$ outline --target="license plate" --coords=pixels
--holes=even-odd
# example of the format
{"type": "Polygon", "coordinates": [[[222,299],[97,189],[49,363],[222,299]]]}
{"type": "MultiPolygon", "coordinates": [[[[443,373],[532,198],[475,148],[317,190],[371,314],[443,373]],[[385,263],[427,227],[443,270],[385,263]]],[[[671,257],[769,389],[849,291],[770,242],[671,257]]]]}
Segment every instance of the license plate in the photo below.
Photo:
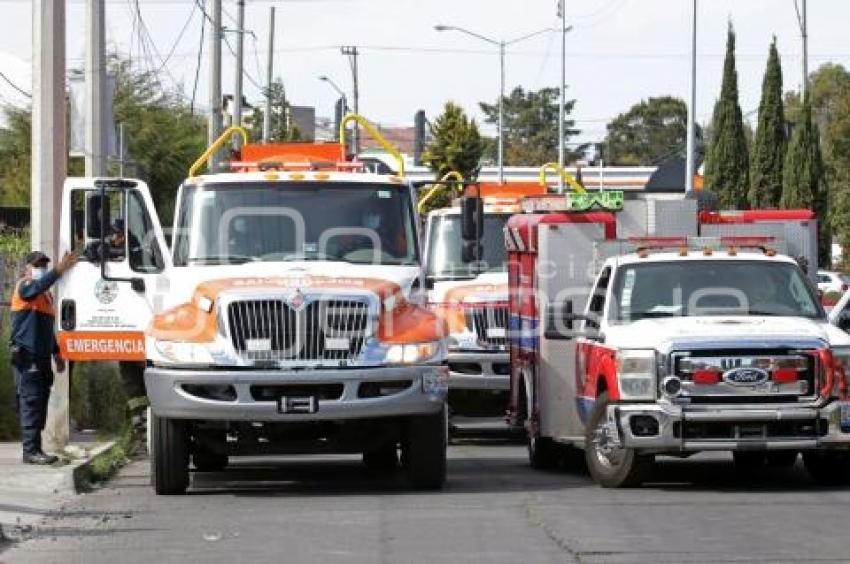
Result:
{"type": "Polygon", "coordinates": [[[281,396],[278,401],[278,412],[282,414],[312,414],[317,412],[319,408],[318,399],[314,396],[281,396]]]}
{"type": "Polygon", "coordinates": [[[492,327],[487,329],[487,334],[488,338],[506,338],[506,329],[499,327],[492,327]]]}

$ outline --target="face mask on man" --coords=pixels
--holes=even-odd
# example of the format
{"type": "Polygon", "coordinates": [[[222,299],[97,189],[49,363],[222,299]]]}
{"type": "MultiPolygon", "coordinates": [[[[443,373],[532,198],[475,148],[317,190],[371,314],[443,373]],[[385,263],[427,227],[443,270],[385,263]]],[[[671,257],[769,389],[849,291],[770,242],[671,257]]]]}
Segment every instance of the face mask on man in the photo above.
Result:
{"type": "Polygon", "coordinates": [[[46,267],[31,267],[31,278],[34,280],[38,280],[42,278],[46,273],[46,267]]]}

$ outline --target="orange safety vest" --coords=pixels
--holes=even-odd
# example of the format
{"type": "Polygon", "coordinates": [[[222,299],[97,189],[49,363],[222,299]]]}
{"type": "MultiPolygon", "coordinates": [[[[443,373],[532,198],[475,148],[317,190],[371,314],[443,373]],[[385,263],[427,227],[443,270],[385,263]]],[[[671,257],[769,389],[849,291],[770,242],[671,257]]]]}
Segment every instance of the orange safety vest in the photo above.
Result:
{"type": "Polygon", "coordinates": [[[30,279],[21,279],[16,284],[10,306],[11,312],[18,312],[30,310],[50,316],[55,318],[55,311],[53,298],[49,291],[43,292],[30,301],[22,299],[19,293],[20,284],[30,279]]]}

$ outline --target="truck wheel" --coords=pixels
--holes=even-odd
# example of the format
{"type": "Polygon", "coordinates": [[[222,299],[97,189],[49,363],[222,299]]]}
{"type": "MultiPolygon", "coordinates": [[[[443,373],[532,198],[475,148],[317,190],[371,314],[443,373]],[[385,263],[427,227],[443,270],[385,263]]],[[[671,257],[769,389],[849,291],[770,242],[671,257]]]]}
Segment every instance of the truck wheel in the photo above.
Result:
{"type": "Polygon", "coordinates": [[[363,453],[363,462],[369,471],[379,474],[386,474],[395,471],[398,467],[399,459],[396,445],[392,444],[378,449],[367,451],[363,453]]]}
{"type": "Polygon", "coordinates": [[[551,470],[557,468],[559,460],[559,453],[558,445],[549,437],[543,437],[529,433],[527,441],[527,445],[529,460],[531,467],[538,470],[551,470]]]}
{"type": "Polygon", "coordinates": [[[406,437],[402,444],[402,458],[405,471],[409,482],[414,488],[427,490],[438,489],[442,487],[446,478],[446,459],[448,428],[447,412],[445,405],[437,414],[413,417],[408,420],[406,437]]]}
{"type": "Polygon", "coordinates": [[[808,451],[803,453],[803,461],[806,469],[814,480],[820,484],[829,486],[844,485],[850,483],[850,453],[844,452],[836,452],[808,451]]]}
{"type": "Polygon", "coordinates": [[[591,413],[586,429],[585,440],[585,455],[589,472],[595,481],[601,486],[610,488],[631,487],[640,485],[651,470],[653,460],[651,456],[637,454],[634,449],[627,448],[614,444],[612,439],[617,430],[611,429],[607,417],[607,409],[609,402],[607,392],[603,392],[598,398],[591,413]]]}
{"type": "Polygon", "coordinates": [[[192,463],[196,470],[202,472],[219,472],[224,470],[228,465],[229,459],[227,455],[209,452],[200,452],[192,454],[192,463]]]}
{"type": "Polygon", "coordinates": [[[151,477],[155,492],[159,495],[172,495],[183,494],[188,486],[189,480],[188,465],[189,461],[188,442],[188,434],[185,423],[179,420],[164,418],[153,415],[150,423],[152,430],[151,477]]]}

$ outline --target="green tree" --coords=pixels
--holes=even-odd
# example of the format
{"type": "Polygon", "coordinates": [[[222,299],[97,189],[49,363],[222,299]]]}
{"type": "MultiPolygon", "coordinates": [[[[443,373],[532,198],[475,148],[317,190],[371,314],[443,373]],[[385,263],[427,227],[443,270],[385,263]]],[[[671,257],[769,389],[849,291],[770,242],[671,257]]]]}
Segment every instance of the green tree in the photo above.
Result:
{"type": "Polygon", "coordinates": [[[749,186],[748,169],[748,153],[741,110],[738,101],[737,72],[735,66],[735,34],[730,21],[728,32],[723,78],[720,96],[714,107],[712,123],[712,134],[706,157],[705,172],[707,187],[717,195],[720,206],[727,208],[739,208],[745,205],[749,186]]]}
{"type": "MultiPolygon", "coordinates": [[[[437,180],[452,171],[458,172],[468,181],[475,180],[480,169],[480,163],[485,144],[474,119],[469,118],[461,107],[452,102],[446,102],[442,113],[430,125],[431,141],[422,156],[423,162],[433,170],[437,180]]],[[[445,206],[451,199],[451,190],[445,190],[440,196],[429,201],[429,209],[445,206]]]]}
{"type": "Polygon", "coordinates": [[[782,192],[783,167],[787,142],[786,135],[786,127],[782,97],[782,72],[775,36],[770,46],[766,70],[763,79],[762,94],[758,115],[758,125],[753,146],[750,173],[751,182],[748,200],[750,206],[756,208],[772,208],[778,206],[782,192]]]}
{"type": "Polygon", "coordinates": [[[116,77],[114,111],[116,123],[124,123],[128,150],[131,161],[136,165],[138,175],[149,184],[160,220],[166,225],[170,223],[177,189],[187,175],[189,166],[206,148],[206,124],[204,118],[192,114],[189,106],[182,94],[164,87],[155,72],[137,70],[127,61],[113,59],[112,70],[116,77]]]}
{"type": "Polygon", "coordinates": [[[784,208],[802,208],[814,210],[822,222],[820,232],[818,250],[818,264],[827,266],[830,262],[831,236],[828,221],[821,220],[828,217],[828,200],[826,188],[824,184],[824,167],[820,147],[819,132],[811,117],[811,105],[808,97],[804,97],[800,120],[795,127],[784,162],[783,187],[780,205],[784,208]]]}
{"type": "MultiPolygon", "coordinates": [[[[11,106],[5,106],[2,110],[6,119],[5,127],[0,128],[0,205],[25,207],[30,205],[31,168],[31,109],[11,106]]],[[[83,174],[84,168],[84,160],[80,158],[68,159],[67,172],[68,176],[79,176],[83,174]]]]}
{"type": "MultiPolygon", "coordinates": [[[[286,95],[285,87],[281,79],[277,77],[269,87],[263,89],[264,98],[269,92],[271,100],[271,117],[270,140],[275,142],[302,141],[301,133],[291,118],[291,106],[286,95]]],[[[263,101],[262,107],[255,107],[252,118],[252,124],[251,133],[252,139],[258,140],[262,138],[265,105],[263,101]]]]}
{"type": "MultiPolygon", "coordinates": [[[[812,118],[821,133],[821,143],[824,165],[825,184],[828,188],[828,198],[830,214],[828,218],[819,218],[822,228],[831,227],[838,243],[844,248],[843,257],[844,266],[850,267],[850,202],[850,72],[840,65],[828,63],[820,67],[811,74],[807,91],[810,97],[812,118]]],[[[786,115],[792,124],[798,124],[802,113],[802,101],[798,92],[786,93],[786,115]]]]}
{"type": "MultiPolygon", "coordinates": [[[[642,100],[612,120],[607,126],[607,134],[600,149],[606,164],[622,166],[653,165],[658,164],[671,156],[684,153],[687,140],[687,106],[683,100],[669,96],[663,96],[642,100]]],[[[701,132],[697,126],[697,139],[701,139],[701,132]]]]}
{"type": "MultiPolygon", "coordinates": [[[[504,151],[504,160],[506,166],[538,166],[558,160],[559,138],[559,89],[551,87],[527,92],[522,87],[517,87],[503,99],[504,151]]],[[[566,117],[571,113],[575,105],[575,100],[568,100],[564,106],[565,113],[564,132],[566,141],[581,132],[575,126],[575,121],[566,117]]],[[[483,103],[479,104],[487,123],[498,124],[498,104],[483,103]]],[[[588,144],[567,151],[565,156],[568,162],[583,157],[588,144]]]]}

